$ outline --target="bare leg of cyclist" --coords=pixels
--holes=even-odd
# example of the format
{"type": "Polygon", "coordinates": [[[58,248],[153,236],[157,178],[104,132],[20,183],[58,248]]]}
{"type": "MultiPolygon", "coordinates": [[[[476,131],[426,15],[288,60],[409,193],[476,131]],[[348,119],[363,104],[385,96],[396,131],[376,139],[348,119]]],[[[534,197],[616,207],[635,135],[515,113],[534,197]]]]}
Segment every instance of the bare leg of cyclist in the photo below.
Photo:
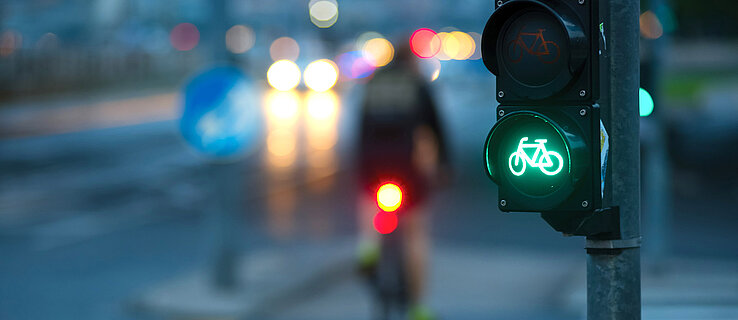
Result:
{"type": "Polygon", "coordinates": [[[380,251],[379,236],[373,229],[373,219],[376,212],[376,206],[374,199],[362,193],[357,200],[356,207],[358,229],[358,244],[356,252],[357,265],[358,269],[364,280],[368,281],[374,301],[372,319],[388,319],[388,314],[389,310],[387,304],[381,302],[382,297],[377,295],[375,290],[377,266],[380,258],[380,251]]]}
{"type": "Polygon", "coordinates": [[[406,271],[408,284],[410,304],[411,309],[410,314],[410,319],[433,319],[432,313],[423,304],[426,287],[426,282],[428,270],[428,261],[430,252],[429,221],[424,205],[419,205],[405,216],[405,221],[403,226],[406,230],[405,241],[406,250],[404,251],[406,264],[406,271]]]}
{"type": "MultiPolygon", "coordinates": [[[[433,313],[423,304],[427,274],[428,258],[430,250],[429,229],[426,204],[419,203],[406,216],[405,226],[406,230],[405,249],[406,272],[408,281],[410,300],[409,319],[414,320],[427,320],[434,319],[433,313]]],[[[439,176],[439,147],[437,138],[429,126],[421,126],[415,130],[414,135],[413,161],[416,168],[430,181],[435,181],[439,176]]]]}
{"type": "Polygon", "coordinates": [[[379,256],[379,234],[373,230],[373,219],[378,210],[373,198],[365,195],[359,196],[357,208],[359,228],[358,257],[359,262],[362,267],[377,263],[379,256]]]}

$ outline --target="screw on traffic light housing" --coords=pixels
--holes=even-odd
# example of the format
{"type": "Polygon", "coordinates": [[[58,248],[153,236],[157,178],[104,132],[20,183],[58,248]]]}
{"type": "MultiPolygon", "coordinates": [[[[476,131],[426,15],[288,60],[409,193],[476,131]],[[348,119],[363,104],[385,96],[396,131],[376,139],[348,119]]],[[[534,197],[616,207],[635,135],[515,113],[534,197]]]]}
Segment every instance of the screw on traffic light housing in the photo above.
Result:
{"type": "Polygon", "coordinates": [[[517,105],[529,104],[532,100],[548,103],[557,102],[592,104],[599,98],[599,87],[595,82],[598,78],[598,39],[599,35],[597,31],[598,1],[528,0],[510,0],[508,1],[497,1],[496,10],[489,19],[482,34],[481,49],[484,64],[497,78],[497,100],[501,103],[517,105]]]}

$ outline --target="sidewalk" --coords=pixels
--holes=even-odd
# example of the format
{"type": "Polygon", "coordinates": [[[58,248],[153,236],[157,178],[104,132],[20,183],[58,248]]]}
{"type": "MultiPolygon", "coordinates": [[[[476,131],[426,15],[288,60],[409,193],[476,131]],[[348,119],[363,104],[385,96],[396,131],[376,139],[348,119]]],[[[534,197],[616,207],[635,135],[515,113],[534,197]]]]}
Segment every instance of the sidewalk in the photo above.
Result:
{"type": "MultiPolygon", "coordinates": [[[[738,319],[738,260],[704,260],[677,258],[671,258],[660,264],[658,269],[647,264],[642,264],[642,317],[647,320],[700,319],[721,320],[738,319]]],[[[572,277],[568,291],[568,296],[565,301],[565,307],[570,310],[580,310],[583,320],[586,314],[586,288],[585,277],[572,277]]],[[[577,270],[577,274],[585,274],[586,266],[582,265],[577,270]]]]}
{"type": "MultiPolygon", "coordinates": [[[[543,251],[517,250],[510,248],[496,248],[487,250],[448,246],[434,247],[427,302],[442,319],[523,319],[586,319],[585,250],[564,255],[543,251]]],[[[643,319],[738,319],[738,261],[672,260],[669,265],[674,267],[659,275],[643,271],[643,319]]],[[[269,308],[261,319],[283,320],[292,319],[316,320],[347,319],[371,319],[373,306],[367,288],[361,279],[347,272],[344,281],[334,281],[335,286],[307,288],[295,295],[304,299],[291,304],[277,304],[281,308],[269,308]]]]}
{"type": "Polygon", "coordinates": [[[154,286],[137,297],[132,298],[129,306],[139,315],[154,316],[166,319],[177,318],[218,318],[237,319],[250,318],[255,315],[282,308],[294,301],[303,299],[301,295],[314,292],[323,287],[329,287],[347,277],[353,270],[353,244],[347,242],[339,245],[317,244],[304,244],[282,248],[262,249],[242,257],[237,271],[238,287],[232,291],[219,291],[211,285],[211,270],[203,269],[154,286]]]}
{"type": "MultiPolygon", "coordinates": [[[[574,255],[559,255],[543,252],[535,252],[506,249],[483,250],[455,247],[442,246],[434,248],[428,291],[427,304],[443,319],[463,320],[468,319],[518,319],[522,320],[543,319],[550,320],[575,318],[577,314],[561,309],[554,298],[566,279],[570,278],[578,263],[574,255]]],[[[305,295],[306,299],[289,308],[274,310],[261,319],[275,320],[302,319],[306,320],[371,319],[373,306],[368,290],[362,280],[353,275],[320,295],[305,295]]]]}

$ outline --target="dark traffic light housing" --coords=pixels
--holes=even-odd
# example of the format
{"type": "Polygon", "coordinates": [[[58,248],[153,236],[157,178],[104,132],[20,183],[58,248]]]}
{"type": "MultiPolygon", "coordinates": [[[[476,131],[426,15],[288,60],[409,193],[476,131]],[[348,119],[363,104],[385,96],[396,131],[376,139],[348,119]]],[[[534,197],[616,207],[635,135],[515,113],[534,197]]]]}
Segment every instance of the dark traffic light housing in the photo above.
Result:
{"type": "Polygon", "coordinates": [[[557,230],[567,234],[591,236],[605,236],[618,234],[617,209],[602,209],[603,191],[601,181],[603,167],[600,162],[602,143],[599,106],[600,80],[599,71],[600,51],[599,13],[598,0],[508,0],[497,2],[495,11],[489,19],[482,34],[481,52],[484,64],[496,77],[496,96],[500,105],[497,109],[497,121],[487,137],[484,149],[484,161],[487,174],[498,186],[498,209],[507,212],[541,212],[544,219],[557,230]]]}
{"type": "Polygon", "coordinates": [[[593,104],[599,97],[599,87],[594,83],[598,78],[598,36],[596,19],[598,12],[597,1],[559,0],[509,0],[497,2],[496,9],[488,21],[483,32],[481,44],[482,59],[488,70],[497,76],[497,100],[502,104],[524,105],[533,100],[546,103],[557,102],[587,104],[593,104]]]}
{"type": "Polygon", "coordinates": [[[499,187],[498,209],[508,212],[574,212],[591,211],[601,205],[601,196],[599,191],[599,126],[593,126],[593,119],[599,119],[599,108],[595,106],[569,106],[552,109],[548,107],[498,107],[498,118],[497,123],[490,132],[486,141],[484,154],[487,174],[499,187]]]}

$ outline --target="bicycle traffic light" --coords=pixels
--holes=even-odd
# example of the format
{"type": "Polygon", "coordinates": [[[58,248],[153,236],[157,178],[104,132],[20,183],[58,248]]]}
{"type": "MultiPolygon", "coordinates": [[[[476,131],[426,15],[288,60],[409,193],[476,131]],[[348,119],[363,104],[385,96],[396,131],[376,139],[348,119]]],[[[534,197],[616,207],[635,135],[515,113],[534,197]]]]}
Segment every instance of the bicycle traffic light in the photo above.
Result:
{"type": "Polygon", "coordinates": [[[599,205],[601,198],[598,191],[599,153],[593,153],[594,137],[600,127],[593,127],[591,119],[599,119],[599,111],[598,107],[578,106],[561,107],[553,109],[549,107],[526,107],[500,106],[498,110],[498,121],[489,134],[485,143],[484,154],[487,175],[498,185],[499,200],[498,205],[502,211],[536,212],[559,211],[590,211],[599,205]]]}
{"type": "Polygon", "coordinates": [[[601,148],[599,100],[599,54],[601,49],[598,0],[508,0],[497,2],[495,11],[487,22],[482,37],[481,51],[484,64],[496,77],[496,96],[500,105],[497,109],[497,121],[487,137],[484,148],[484,161],[488,176],[498,185],[499,209],[506,212],[542,212],[545,220],[557,230],[571,234],[590,235],[613,231],[610,219],[593,227],[589,221],[602,206],[601,171],[601,148]]]}
{"type": "Polygon", "coordinates": [[[500,103],[522,105],[528,104],[532,100],[554,102],[593,103],[599,97],[599,86],[594,85],[598,78],[598,40],[599,34],[596,29],[598,12],[597,0],[510,0],[497,2],[496,9],[488,21],[483,31],[481,45],[483,62],[490,72],[497,76],[497,99],[500,103]]]}

